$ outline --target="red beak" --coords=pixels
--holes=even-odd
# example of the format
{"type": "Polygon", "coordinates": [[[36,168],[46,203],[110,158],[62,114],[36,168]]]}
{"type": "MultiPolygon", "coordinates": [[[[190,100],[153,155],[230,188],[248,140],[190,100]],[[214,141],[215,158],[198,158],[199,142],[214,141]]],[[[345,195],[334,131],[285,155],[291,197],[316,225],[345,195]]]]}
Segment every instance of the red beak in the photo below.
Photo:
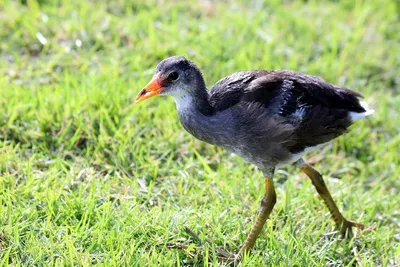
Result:
{"type": "Polygon", "coordinates": [[[136,97],[135,101],[136,103],[147,99],[149,98],[160,94],[163,88],[161,85],[161,81],[159,77],[158,76],[154,76],[152,80],[142,89],[136,97]]]}

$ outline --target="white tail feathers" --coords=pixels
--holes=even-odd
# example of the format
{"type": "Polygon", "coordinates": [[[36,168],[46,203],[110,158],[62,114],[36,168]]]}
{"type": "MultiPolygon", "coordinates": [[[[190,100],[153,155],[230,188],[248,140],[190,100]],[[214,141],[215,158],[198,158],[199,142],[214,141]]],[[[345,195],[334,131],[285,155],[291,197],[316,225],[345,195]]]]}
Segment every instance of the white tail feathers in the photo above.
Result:
{"type": "Polygon", "coordinates": [[[349,112],[349,115],[352,121],[356,121],[361,119],[374,113],[376,111],[373,109],[371,109],[367,103],[363,101],[360,101],[360,105],[367,111],[361,113],[355,112],[349,112]]]}

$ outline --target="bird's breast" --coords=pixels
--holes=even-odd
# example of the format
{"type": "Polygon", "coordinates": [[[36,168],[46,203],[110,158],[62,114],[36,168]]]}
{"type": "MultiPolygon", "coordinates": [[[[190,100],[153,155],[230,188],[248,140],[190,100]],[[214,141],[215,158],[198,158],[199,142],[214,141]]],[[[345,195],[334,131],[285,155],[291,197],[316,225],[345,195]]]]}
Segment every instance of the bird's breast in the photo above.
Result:
{"type": "Polygon", "coordinates": [[[207,143],[224,147],[231,143],[234,137],[232,134],[234,131],[231,118],[229,114],[215,114],[211,116],[206,116],[198,112],[188,109],[178,111],[179,116],[181,123],[185,130],[191,134],[198,139],[207,143]]]}

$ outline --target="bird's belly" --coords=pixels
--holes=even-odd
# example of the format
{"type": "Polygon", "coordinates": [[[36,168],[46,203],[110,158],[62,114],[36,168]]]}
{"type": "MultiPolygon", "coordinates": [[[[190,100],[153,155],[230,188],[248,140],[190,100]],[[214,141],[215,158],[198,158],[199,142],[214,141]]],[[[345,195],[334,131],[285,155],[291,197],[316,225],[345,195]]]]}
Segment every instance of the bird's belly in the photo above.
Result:
{"type": "Polygon", "coordinates": [[[263,171],[271,168],[276,166],[279,162],[287,159],[291,155],[284,153],[281,149],[278,154],[274,153],[275,151],[270,149],[272,147],[265,147],[262,143],[258,144],[253,142],[251,145],[247,143],[243,143],[235,142],[237,143],[222,146],[227,150],[232,152],[240,157],[246,161],[254,165],[263,171]]]}
{"type": "Polygon", "coordinates": [[[277,167],[282,167],[293,163],[298,161],[299,160],[306,154],[310,151],[317,147],[318,146],[313,146],[315,147],[309,147],[305,149],[304,150],[297,153],[291,153],[290,158],[289,156],[286,160],[280,161],[277,165],[277,167]]]}

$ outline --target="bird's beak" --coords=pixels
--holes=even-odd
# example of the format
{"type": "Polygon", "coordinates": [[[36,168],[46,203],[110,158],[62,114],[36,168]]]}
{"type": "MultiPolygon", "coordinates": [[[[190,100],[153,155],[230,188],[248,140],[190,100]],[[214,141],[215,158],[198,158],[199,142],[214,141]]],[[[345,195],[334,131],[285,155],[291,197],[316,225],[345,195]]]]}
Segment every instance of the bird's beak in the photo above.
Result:
{"type": "Polygon", "coordinates": [[[136,97],[135,102],[136,103],[147,99],[154,96],[159,95],[163,88],[161,85],[161,80],[158,76],[154,76],[152,80],[142,89],[136,97]]]}

